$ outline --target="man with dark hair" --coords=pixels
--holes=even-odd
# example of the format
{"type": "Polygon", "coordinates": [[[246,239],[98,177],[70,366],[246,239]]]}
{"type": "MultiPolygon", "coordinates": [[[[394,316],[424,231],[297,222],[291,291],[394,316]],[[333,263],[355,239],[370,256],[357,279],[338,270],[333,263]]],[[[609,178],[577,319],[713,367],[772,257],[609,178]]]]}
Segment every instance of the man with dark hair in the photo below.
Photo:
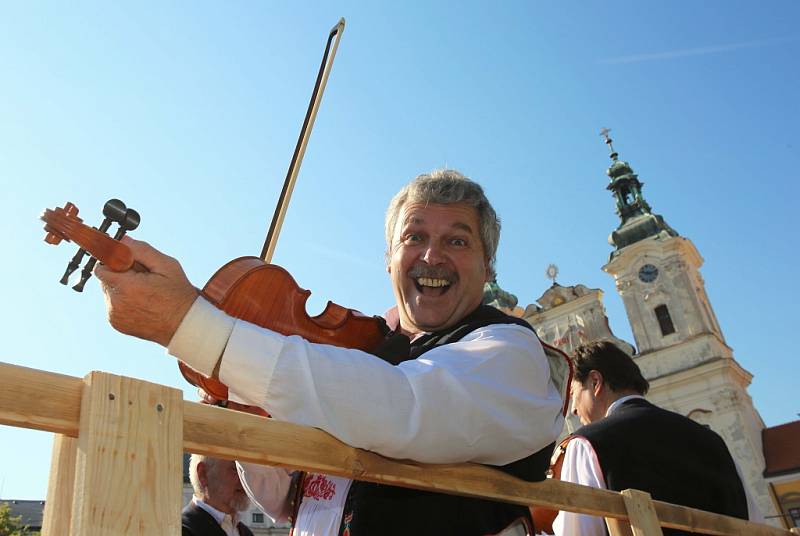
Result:
{"type": "MultiPolygon", "coordinates": [[[[583,426],[568,439],[561,474],[561,480],[617,491],[636,489],[649,492],[654,499],[741,518],[748,519],[748,500],[735,464],[723,440],[716,433],[684,416],[660,408],[643,399],[650,385],[632,359],[609,341],[590,343],[577,349],[574,356],[575,372],[572,384],[572,410],[580,419],[583,426]]],[[[599,536],[607,534],[603,518],[561,511],[552,526],[557,536],[599,536]]],[[[664,529],[664,535],[688,533],[671,529],[664,529]]]]}

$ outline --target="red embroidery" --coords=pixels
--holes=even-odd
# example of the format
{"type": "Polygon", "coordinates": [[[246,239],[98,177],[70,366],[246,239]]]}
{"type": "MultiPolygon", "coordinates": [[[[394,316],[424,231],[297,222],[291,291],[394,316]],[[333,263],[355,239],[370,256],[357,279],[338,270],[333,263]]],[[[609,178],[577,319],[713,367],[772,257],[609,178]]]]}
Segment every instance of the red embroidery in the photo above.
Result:
{"type": "Polygon", "coordinates": [[[306,479],[303,493],[305,497],[310,497],[319,500],[330,500],[334,497],[336,490],[336,484],[323,475],[319,474],[315,474],[306,479]]]}
{"type": "Polygon", "coordinates": [[[351,533],[350,528],[353,516],[352,512],[347,514],[344,518],[343,523],[343,529],[342,536],[350,536],[351,533]]]}

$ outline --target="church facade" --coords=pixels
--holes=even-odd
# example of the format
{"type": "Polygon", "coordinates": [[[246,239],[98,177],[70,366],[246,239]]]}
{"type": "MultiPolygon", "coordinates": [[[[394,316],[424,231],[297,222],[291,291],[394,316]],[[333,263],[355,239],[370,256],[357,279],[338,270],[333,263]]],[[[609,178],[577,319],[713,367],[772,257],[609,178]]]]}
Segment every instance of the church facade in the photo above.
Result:
{"type": "MultiPolygon", "coordinates": [[[[660,215],[654,214],[642,194],[642,185],[629,163],[619,160],[605,130],[606,142],[611,150],[612,163],[607,172],[620,224],[608,239],[614,249],[603,270],[614,278],[635,338],[635,347],[615,337],[609,327],[602,301],[602,291],[580,285],[565,287],[555,283],[534,303],[518,314],[532,324],[543,341],[570,353],[581,344],[597,340],[610,340],[632,355],[651,385],[647,398],[657,405],[689,417],[709,427],[724,438],[740,469],[745,485],[763,515],[774,523],[780,514],[764,477],[765,463],[762,434],[765,427],[747,391],[753,376],[737,362],[726,342],[707,295],[700,271],[703,259],[691,240],[678,234],[660,215]]],[[[581,425],[575,417],[568,421],[570,431],[581,425]]]]}

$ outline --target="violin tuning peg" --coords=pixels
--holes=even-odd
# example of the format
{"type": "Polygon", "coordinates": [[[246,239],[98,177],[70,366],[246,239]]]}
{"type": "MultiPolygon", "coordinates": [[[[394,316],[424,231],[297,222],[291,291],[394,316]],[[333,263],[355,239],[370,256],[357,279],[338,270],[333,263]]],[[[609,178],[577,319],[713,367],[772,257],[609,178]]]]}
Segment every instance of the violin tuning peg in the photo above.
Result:
{"type": "Polygon", "coordinates": [[[78,292],[83,292],[85,284],[91,276],[91,269],[82,271],[80,281],[73,286],[72,289],[78,292]]]}
{"type": "Polygon", "coordinates": [[[133,231],[139,226],[140,222],[140,215],[136,210],[132,209],[126,209],[124,217],[120,222],[120,226],[126,230],[126,232],[133,231]]]}
{"type": "Polygon", "coordinates": [[[119,220],[119,227],[114,237],[115,240],[120,240],[127,232],[135,230],[140,225],[140,215],[135,209],[127,209],[124,216],[120,222],[119,220]]]}
{"type": "Polygon", "coordinates": [[[73,268],[70,264],[66,269],[62,277],[59,281],[62,285],[66,285],[68,284],[70,275],[74,272],[77,267],[73,268]]]}
{"type": "Polygon", "coordinates": [[[108,219],[114,222],[121,222],[125,217],[127,209],[125,203],[117,199],[110,199],[105,204],[103,210],[103,215],[108,219]]]}

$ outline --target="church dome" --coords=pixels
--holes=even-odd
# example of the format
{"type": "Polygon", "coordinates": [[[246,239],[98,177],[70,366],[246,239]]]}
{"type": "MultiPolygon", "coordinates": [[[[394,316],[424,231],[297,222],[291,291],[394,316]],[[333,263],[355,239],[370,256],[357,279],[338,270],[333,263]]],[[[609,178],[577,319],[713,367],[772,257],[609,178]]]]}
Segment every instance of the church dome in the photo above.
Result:
{"type": "Polygon", "coordinates": [[[628,163],[624,161],[615,161],[608,169],[606,173],[612,181],[624,176],[631,175],[635,176],[632,169],[628,163]]]}

